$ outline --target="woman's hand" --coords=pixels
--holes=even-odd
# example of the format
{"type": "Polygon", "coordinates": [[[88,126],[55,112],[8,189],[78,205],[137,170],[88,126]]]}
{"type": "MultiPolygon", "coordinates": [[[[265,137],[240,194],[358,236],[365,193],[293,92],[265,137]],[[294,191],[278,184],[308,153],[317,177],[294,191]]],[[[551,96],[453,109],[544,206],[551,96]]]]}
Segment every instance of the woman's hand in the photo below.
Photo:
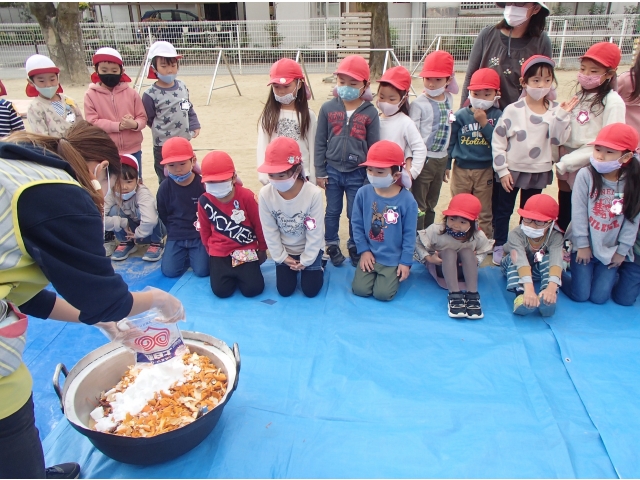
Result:
{"type": "Polygon", "coordinates": [[[625,258],[625,257],[617,253],[614,253],[611,262],[608,267],[609,269],[614,268],[618,268],[624,262],[625,258]]]}
{"type": "Polygon", "coordinates": [[[363,272],[370,272],[374,271],[375,259],[374,255],[369,251],[365,251],[367,252],[362,253],[360,259],[360,267],[363,272]]]}
{"type": "Polygon", "coordinates": [[[513,187],[514,183],[512,175],[510,173],[506,173],[508,174],[500,178],[500,181],[503,188],[506,192],[510,192],[513,191],[513,187]]]}
{"type": "Polygon", "coordinates": [[[591,247],[586,247],[584,248],[579,248],[576,255],[576,263],[581,264],[587,265],[590,261],[592,257],[591,247]]]}

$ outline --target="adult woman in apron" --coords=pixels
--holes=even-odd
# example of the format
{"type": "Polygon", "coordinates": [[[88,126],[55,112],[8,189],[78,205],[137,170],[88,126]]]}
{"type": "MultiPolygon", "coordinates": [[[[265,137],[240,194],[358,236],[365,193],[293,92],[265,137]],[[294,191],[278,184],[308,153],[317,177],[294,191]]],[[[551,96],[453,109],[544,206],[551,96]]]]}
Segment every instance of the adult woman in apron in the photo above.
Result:
{"type": "Polygon", "coordinates": [[[21,357],[24,348],[27,322],[26,314],[39,318],[101,326],[107,330],[118,320],[157,307],[173,322],[184,317],[184,311],[180,302],[168,293],[158,290],[130,293],[126,284],[113,270],[110,259],[104,255],[103,198],[112,187],[118,192],[121,168],[117,147],[102,129],[80,120],[61,139],[24,132],[14,133],[0,142],[0,478],[78,478],[80,467],[73,462],[45,469],[44,456],[35,424],[31,377],[21,357]],[[50,282],[60,296],[49,290],[43,290],[50,282]]]}

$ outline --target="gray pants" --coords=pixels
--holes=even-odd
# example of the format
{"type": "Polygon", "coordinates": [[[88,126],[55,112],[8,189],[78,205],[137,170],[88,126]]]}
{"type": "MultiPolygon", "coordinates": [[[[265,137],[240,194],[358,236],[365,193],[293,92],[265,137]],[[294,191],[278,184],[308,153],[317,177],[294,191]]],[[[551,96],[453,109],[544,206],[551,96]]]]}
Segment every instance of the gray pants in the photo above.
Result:
{"type": "Polygon", "coordinates": [[[417,229],[418,231],[426,228],[435,222],[435,209],[437,205],[443,181],[444,174],[448,160],[448,156],[443,158],[428,158],[421,172],[413,182],[411,190],[418,205],[418,216],[417,229]]]}
{"type": "Polygon", "coordinates": [[[398,266],[385,266],[379,263],[374,263],[374,272],[363,272],[359,265],[356,268],[356,272],[352,284],[352,290],[355,295],[365,297],[374,296],[377,300],[384,301],[389,301],[393,299],[399,288],[399,278],[397,275],[398,266]]]}

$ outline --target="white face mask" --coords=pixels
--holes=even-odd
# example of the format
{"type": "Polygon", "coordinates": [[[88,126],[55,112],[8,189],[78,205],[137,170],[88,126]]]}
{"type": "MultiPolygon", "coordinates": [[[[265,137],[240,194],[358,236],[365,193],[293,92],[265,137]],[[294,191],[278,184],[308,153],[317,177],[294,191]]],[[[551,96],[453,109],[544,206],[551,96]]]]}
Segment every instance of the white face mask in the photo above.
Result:
{"type": "Polygon", "coordinates": [[[299,175],[295,174],[293,176],[287,179],[282,180],[278,180],[269,178],[270,184],[280,192],[285,192],[289,190],[293,187],[298,176],[299,175]]]}
{"type": "Polygon", "coordinates": [[[533,100],[538,101],[546,96],[550,92],[551,88],[532,88],[526,87],[526,92],[528,96],[530,96],[533,100]]]}
{"type": "Polygon", "coordinates": [[[391,104],[391,103],[376,101],[376,105],[381,112],[386,116],[391,116],[395,114],[399,111],[400,106],[400,102],[399,104],[391,104]]]}
{"type": "Polygon", "coordinates": [[[279,96],[274,92],[274,97],[276,101],[282,104],[287,105],[288,105],[295,101],[296,97],[298,91],[299,81],[297,81],[295,91],[287,94],[283,96],[279,96]]]}
{"type": "Polygon", "coordinates": [[[494,106],[494,104],[495,100],[486,100],[470,96],[469,99],[472,107],[476,109],[483,110],[487,110],[492,107],[494,106]]]}
{"type": "Polygon", "coordinates": [[[223,198],[230,194],[233,189],[233,181],[229,179],[229,181],[217,183],[205,183],[205,188],[206,192],[212,195],[217,198],[223,198]]]}
{"type": "Polygon", "coordinates": [[[527,21],[529,8],[517,6],[506,6],[504,10],[504,18],[508,24],[512,27],[517,27],[521,25],[527,21]]]}
{"type": "Polygon", "coordinates": [[[437,97],[444,93],[446,87],[443,87],[433,90],[425,88],[424,92],[429,96],[432,97],[437,97]]]}
{"type": "Polygon", "coordinates": [[[387,188],[391,186],[394,182],[393,176],[390,174],[384,177],[374,176],[368,173],[367,172],[367,177],[371,185],[375,188],[387,188]]]}
{"type": "Polygon", "coordinates": [[[545,233],[546,228],[544,228],[540,229],[527,226],[523,224],[520,225],[521,229],[526,236],[533,239],[541,238],[545,233]]]}

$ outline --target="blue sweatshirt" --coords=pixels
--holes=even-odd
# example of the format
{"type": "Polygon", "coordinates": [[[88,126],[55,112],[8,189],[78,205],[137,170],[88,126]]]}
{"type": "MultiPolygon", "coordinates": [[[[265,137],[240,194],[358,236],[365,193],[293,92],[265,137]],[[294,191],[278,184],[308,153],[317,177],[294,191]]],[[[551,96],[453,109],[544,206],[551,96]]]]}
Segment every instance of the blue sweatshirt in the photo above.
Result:
{"type": "Polygon", "coordinates": [[[415,247],[418,209],[416,201],[409,190],[402,188],[398,195],[388,198],[379,196],[372,185],[368,184],[360,188],[356,195],[351,219],[354,240],[359,254],[369,251],[373,254],[376,262],[386,266],[411,265],[413,260],[413,254],[415,247]]]}
{"type": "Polygon", "coordinates": [[[161,220],[167,229],[167,241],[200,239],[200,233],[196,228],[198,201],[201,195],[205,193],[205,188],[200,175],[195,174],[195,177],[189,185],[181,186],[169,178],[160,184],[157,194],[157,204],[158,214],[161,220]]]}
{"type": "Polygon", "coordinates": [[[493,159],[491,145],[493,130],[502,114],[500,109],[493,107],[486,111],[488,122],[483,128],[475,119],[471,107],[463,107],[455,113],[456,119],[452,124],[451,138],[448,149],[449,159],[447,169],[451,169],[452,159],[456,160],[457,167],[465,169],[483,169],[492,168],[493,159]]]}

